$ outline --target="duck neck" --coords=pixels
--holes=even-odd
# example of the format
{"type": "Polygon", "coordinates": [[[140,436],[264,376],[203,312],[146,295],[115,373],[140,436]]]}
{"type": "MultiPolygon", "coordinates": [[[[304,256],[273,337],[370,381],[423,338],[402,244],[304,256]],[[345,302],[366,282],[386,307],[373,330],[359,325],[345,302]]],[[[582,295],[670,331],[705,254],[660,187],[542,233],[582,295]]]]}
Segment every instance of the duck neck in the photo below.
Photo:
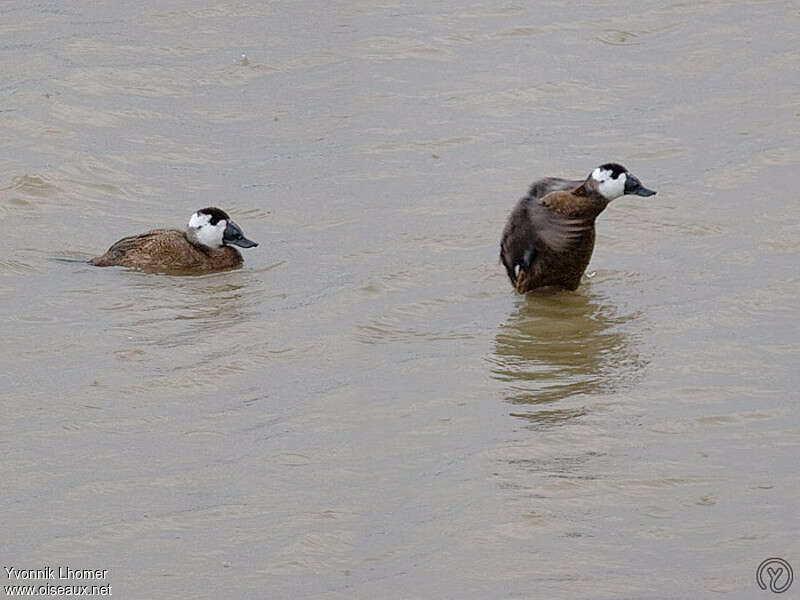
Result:
{"type": "Polygon", "coordinates": [[[610,201],[598,193],[598,191],[584,182],[571,193],[575,196],[580,199],[581,203],[587,211],[593,213],[595,217],[598,215],[606,208],[610,201]]]}

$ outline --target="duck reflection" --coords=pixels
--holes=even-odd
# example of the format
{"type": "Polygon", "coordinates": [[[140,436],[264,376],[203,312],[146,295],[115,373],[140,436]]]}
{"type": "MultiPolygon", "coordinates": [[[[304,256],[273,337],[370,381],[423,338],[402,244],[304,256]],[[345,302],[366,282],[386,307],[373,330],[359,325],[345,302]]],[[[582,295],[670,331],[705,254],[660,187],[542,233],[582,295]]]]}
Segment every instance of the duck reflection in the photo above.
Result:
{"type": "Polygon", "coordinates": [[[140,333],[147,332],[147,337],[158,346],[171,347],[192,346],[213,338],[218,343],[226,337],[216,335],[225,332],[232,332],[236,326],[242,325],[251,318],[258,295],[260,282],[252,274],[228,273],[196,277],[174,277],[166,283],[162,277],[159,282],[152,276],[143,275],[134,285],[138,305],[135,317],[128,326],[140,333]]]}
{"type": "Polygon", "coordinates": [[[496,336],[493,374],[494,378],[507,383],[506,400],[520,407],[532,407],[525,411],[515,411],[512,415],[529,420],[532,426],[554,426],[585,414],[585,408],[547,407],[571,396],[613,391],[633,380],[643,364],[634,349],[625,324],[635,319],[636,315],[618,315],[615,307],[604,302],[602,298],[590,294],[543,291],[529,294],[520,299],[516,312],[512,314],[496,336]]]}

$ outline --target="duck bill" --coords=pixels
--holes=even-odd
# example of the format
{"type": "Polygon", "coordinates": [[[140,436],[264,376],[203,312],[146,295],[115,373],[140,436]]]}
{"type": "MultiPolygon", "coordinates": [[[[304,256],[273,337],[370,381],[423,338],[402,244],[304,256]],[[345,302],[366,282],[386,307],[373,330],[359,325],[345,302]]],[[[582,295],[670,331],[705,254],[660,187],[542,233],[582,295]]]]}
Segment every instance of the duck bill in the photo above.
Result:
{"type": "Polygon", "coordinates": [[[244,235],[241,229],[233,221],[229,221],[223,235],[223,244],[234,245],[244,248],[248,248],[258,246],[258,243],[248,239],[244,235]]]}
{"type": "Polygon", "coordinates": [[[241,238],[234,240],[229,241],[228,243],[236,245],[243,248],[248,248],[258,246],[258,243],[248,239],[243,236],[241,238]]]}
{"type": "Polygon", "coordinates": [[[636,177],[629,175],[626,180],[625,184],[624,193],[626,195],[636,195],[644,197],[648,197],[656,194],[656,191],[645,188],[636,177]]]}

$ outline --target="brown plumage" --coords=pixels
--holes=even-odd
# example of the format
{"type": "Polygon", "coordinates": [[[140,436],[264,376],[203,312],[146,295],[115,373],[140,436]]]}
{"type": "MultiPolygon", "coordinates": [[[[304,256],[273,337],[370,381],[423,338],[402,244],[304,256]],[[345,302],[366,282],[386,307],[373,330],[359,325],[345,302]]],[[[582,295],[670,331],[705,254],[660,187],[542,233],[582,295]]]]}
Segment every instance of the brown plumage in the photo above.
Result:
{"type": "Polygon", "coordinates": [[[88,261],[95,266],[124,266],[144,271],[183,274],[200,274],[239,267],[244,263],[241,253],[229,243],[248,248],[258,244],[245,238],[240,228],[221,209],[207,208],[199,211],[193,215],[185,232],[174,229],[157,229],[141,234],[123,238],[111,246],[106,253],[88,261]]]}
{"type": "Polygon", "coordinates": [[[553,286],[573,290],[577,288],[591,258],[595,241],[595,219],[606,207],[611,200],[624,194],[648,196],[656,193],[646,188],[622,166],[615,163],[609,163],[596,168],[585,181],[554,178],[544,178],[533,183],[527,196],[520,200],[510,214],[502,235],[500,257],[512,284],[518,293],[524,293],[540,287],[553,286]]]}
{"type": "Polygon", "coordinates": [[[93,266],[122,266],[145,270],[158,270],[193,271],[197,270],[208,272],[238,267],[243,264],[241,253],[233,247],[227,246],[217,249],[205,249],[188,241],[185,232],[175,229],[157,229],[141,234],[123,238],[111,246],[106,253],[89,261],[93,266]]]}

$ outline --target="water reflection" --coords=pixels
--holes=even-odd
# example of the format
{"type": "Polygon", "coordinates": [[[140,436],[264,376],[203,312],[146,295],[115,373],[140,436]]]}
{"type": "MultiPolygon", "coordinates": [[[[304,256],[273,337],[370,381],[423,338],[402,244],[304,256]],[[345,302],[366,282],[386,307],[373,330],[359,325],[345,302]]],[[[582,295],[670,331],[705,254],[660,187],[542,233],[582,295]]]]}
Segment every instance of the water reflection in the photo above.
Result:
{"type": "Polygon", "coordinates": [[[571,396],[611,391],[633,381],[644,363],[635,351],[628,325],[637,315],[619,315],[616,307],[587,290],[577,293],[549,291],[532,293],[520,299],[516,309],[495,337],[493,377],[507,383],[506,400],[520,407],[529,406],[530,410],[516,411],[512,415],[531,421],[532,425],[553,426],[585,414],[585,407],[569,408],[546,406],[571,396]]]}
{"type": "Polygon", "coordinates": [[[133,285],[137,308],[129,325],[139,330],[145,330],[158,337],[157,344],[172,347],[192,344],[210,335],[244,324],[251,317],[260,283],[244,274],[236,273],[223,273],[193,278],[153,276],[135,273],[133,285]]]}
{"type": "Polygon", "coordinates": [[[107,359],[95,393],[105,399],[113,388],[114,393],[135,395],[192,390],[212,393],[220,388],[229,377],[241,379],[244,373],[254,371],[264,336],[253,330],[257,319],[259,302],[264,302],[265,282],[262,274],[251,270],[230,271],[195,277],[177,277],[147,274],[117,269],[101,270],[93,269],[90,280],[102,290],[81,288],[72,291],[73,297],[93,294],[101,300],[95,311],[102,311],[106,332],[98,342],[104,347],[107,359]]]}

